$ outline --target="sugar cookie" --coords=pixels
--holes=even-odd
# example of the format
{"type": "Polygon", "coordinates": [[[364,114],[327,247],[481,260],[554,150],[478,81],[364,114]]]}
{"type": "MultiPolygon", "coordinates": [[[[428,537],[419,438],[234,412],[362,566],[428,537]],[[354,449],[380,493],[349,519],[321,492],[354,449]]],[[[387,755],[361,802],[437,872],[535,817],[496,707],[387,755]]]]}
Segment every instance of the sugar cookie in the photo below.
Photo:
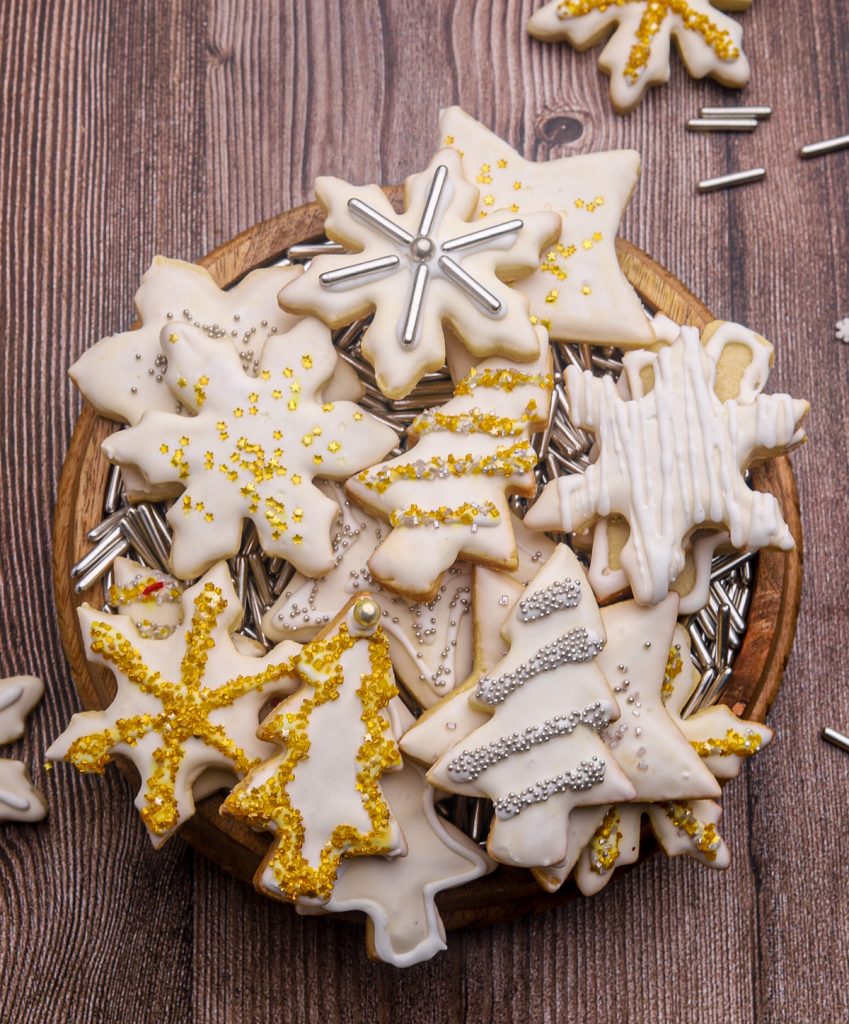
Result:
{"type": "Polygon", "coordinates": [[[728,87],[740,88],[748,84],[750,72],[748,61],[742,50],[742,27],[720,11],[741,11],[748,8],[750,0],[550,0],[527,22],[530,34],[544,41],[566,40],[579,51],[595,45],[612,33],[599,58],[599,68],[610,76],[610,96],[616,111],[626,113],[639,104],[649,87],[669,81],[671,45],[674,38],[686,69],[693,78],[711,77],[728,87]]]}
{"type": "Polygon", "coordinates": [[[113,578],[107,596],[109,606],[130,617],[139,636],[146,638],[159,639],[167,638],[183,620],[182,596],[185,585],[173,577],[124,557],[117,557],[112,564],[113,578]]]}
{"type": "Polygon", "coordinates": [[[423,707],[428,707],[466,678],[473,664],[472,630],[471,566],[460,562],[446,570],[434,600],[427,603],[411,602],[385,589],[372,578],[367,566],[368,560],[387,532],[386,524],[350,503],[339,485],[326,483],[320,485],[340,506],[332,537],[334,567],[323,578],[311,579],[299,573],[290,580],[284,592],[263,618],[263,633],[271,639],[309,640],[334,617],[351,596],[366,590],[372,591],[382,605],[382,625],[389,639],[391,659],[398,678],[423,707]]]}
{"type": "Polygon", "coordinates": [[[24,732],[26,718],[42,698],[45,688],[41,679],[30,675],[19,675],[0,680],[0,744],[10,743],[20,738],[24,732]]]}
{"type": "Polygon", "coordinates": [[[302,320],[285,335],[276,335],[265,343],[257,377],[247,377],[232,346],[216,344],[195,327],[177,324],[165,329],[160,342],[168,353],[167,383],[196,416],[184,417],[157,411],[146,414],[138,425],[109,436],[102,447],[110,461],[138,466],[150,483],[182,482],[186,491],[167,513],[174,534],[171,555],[172,569],[179,578],[194,578],[217,560],[238,551],[244,518],[254,522],[262,549],[269,555],[284,558],[308,575],[321,575],[333,566],[330,532],[337,510],[335,503],[313,485],[313,477],[343,479],[374,462],[398,444],[396,434],[350,402],[323,402],[321,392],[337,362],[328,331],[318,320],[302,320]]]}
{"type": "Polygon", "coordinates": [[[194,811],[193,784],[207,768],[235,771],[240,777],[274,753],[275,747],[256,738],[259,712],[269,698],[291,693],[295,686],[293,660],[301,648],[293,642],[280,643],[262,658],[244,656],[235,649],[230,635],[240,622],[242,611],[225,563],[220,563],[182,596],[184,622],[166,639],[147,639],[137,634],[131,617],[103,613],[84,603],[77,611],[89,660],[112,671],[117,683],[117,695],[106,710],[78,713],[46,753],[49,758],[70,760],[80,771],[102,773],[114,754],[126,756],[137,768],[142,782],[135,802],[154,845],[161,846],[194,811]]]}
{"type": "Polygon", "coordinates": [[[386,705],[397,695],[379,603],[367,593],[351,601],[328,626],[303,648],[296,662],[302,686],[261,724],[260,737],[284,745],[286,750],[257,767],[227,796],[221,812],[273,833],[273,842],[254,878],[258,891],[291,902],[304,897],[324,904],[331,898],[342,859],[374,855],[396,856],[406,853],[404,838],[380,784],[383,773],[402,766],[386,705]]]}
{"type": "Polygon", "coordinates": [[[42,820],[47,815],[47,806],[42,794],[33,786],[25,765],[21,761],[0,758],[0,821],[33,822],[42,820]]]}
{"type": "Polygon", "coordinates": [[[651,390],[640,398],[624,401],[609,377],[598,378],[571,365],[565,374],[573,423],[596,434],[599,457],[585,472],[552,480],[525,516],[531,529],[581,531],[601,517],[618,514],[627,520],[631,532],[620,556],[635,598],[645,604],[660,602],[684,567],[684,542],[696,528],[727,529],[734,549],[751,551],[770,546],[788,551],[794,543],[774,496],[749,489],[742,474],[751,463],[789,451],[806,440],[800,424],[809,409],[808,403],[785,395],[761,395],[765,377],[753,360],[750,378],[741,384],[740,399],[721,401],[715,390],[717,354],[710,342],[702,347],[697,330],[683,326],[677,339],[655,353],[634,351],[628,372],[651,372],[651,390]]]}
{"type": "Polygon", "coordinates": [[[650,343],[655,335],[637,295],[622,271],[616,255],[615,238],[624,209],[638,181],[641,156],[632,150],[579,154],[571,157],[537,162],[523,159],[518,152],[457,106],[442,110],[439,121],[440,141],[460,151],[465,177],[482,188],[475,213],[487,224],[492,210],[505,209],[514,215],[537,210],[555,210],[562,215],[562,232],[544,253],[533,273],[516,283],[516,289],[527,295],[534,319],[546,327],[552,339],[580,341],[626,348],[650,343]]]}
{"type": "Polygon", "coordinates": [[[454,387],[454,396],[438,408],[425,411],[412,424],[408,433],[419,440],[402,455],[363,471],[348,481],[346,490],[353,499],[376,514],[389,518],[392,529],[367,563],[374,579],[412,599],[427,599],[436,592],[440,576],[458,558],[510,571],[516,567],[517,555],[507,498],[509,494],[535,495],[536,485],[533,471],[538,459],[529,438],[546,423],[553,384],[551,356],[542,329],[538,329],[542,352],[535,362],[524,364],[508,363],[498,357],[482,362],[454,387]],[[427,558],[422,558],[422,545],[426,546],[427,558]]]}
{"type": "Polygon", "coordinates": [[[445,362],[444,330],[446,323],[478,359],[497,354],[517,360],[533,360],[539,353],[539,341],[528,320],[528,302],[524,295],[507,284],[531,273],[538,266],[540,250],[560,234],[561,220],[559,213],[534,211],[518,217],[506,211],[493,214],[483,226],[471,222],[478,200],[478,189],[463,178],[461,160],[453,149],[441,149],[425,171],[406,179],[404,213],[397,213],[378,186],[357,187],[335,178],[321,177],[314,182],[317,197],[326,213],[325,232],[352,252],[346,255],[319,255],[302,278],[293,281],[279,293],[281,306],[292,311],[317,315],[332,327],[341,327],[373,312],[375,316],[362,338],[361,353],[375,368],[378,387],[391,398],[405,397],[426,372],[439,369],[445,362]]]}

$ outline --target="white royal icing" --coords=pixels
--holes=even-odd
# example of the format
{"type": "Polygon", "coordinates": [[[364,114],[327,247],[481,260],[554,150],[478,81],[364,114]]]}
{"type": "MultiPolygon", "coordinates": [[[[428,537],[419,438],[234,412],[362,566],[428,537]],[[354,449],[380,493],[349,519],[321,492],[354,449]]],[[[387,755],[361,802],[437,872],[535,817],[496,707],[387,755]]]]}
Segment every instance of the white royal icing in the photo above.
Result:
{"type": "Polygon", "coordinates": [[[338,502],[339,512],[332,535],[334,562],[331,571],[320,579],[311,579],[297,573],[263,619],[263,632],[271,639],[309,640],[331,621],[353,595],[368,589],[376,595],[382,607],[382,625],[388,636],[393,665],[400,680],[423,707],[429,707],[443,694],[451,691],[471,672],[473,656],[472,633],[472,567],[460,562],[446,570],[435,598],[429,602],[411,602],[387,590],[374,581],[368,569],[368,560],[387,532],[386,524],[349,503],[339,485],[323,484],[323,488],[338,502]]]}
{"type": "Polygon", "coordinates": [[[374,365],[379,388],[395,399],[408,394],[424,373],[440,368],[445,362],[444,323],[480,358],[499,353],[515,359],[534,359],[539,343],[528,320],[528,303],[523,294],[504,283],[531,273],[538,263],[541,248],[560,232],[560,214],[536,210],[519,218],[505,211],[481,224],[470,222],[478,200],[478,189],[464,180],[459,155],[452,149],[440,149],[424,172],[409,177],[405,184],[405,212],[398,214],[378,186],[355,187],[336,178],[320,177],[315,182],[316,195],[327,212],[326,235],[353,251],[349,254],[317,256],[303,277],[282,290],[279,301],[286,309],[318,315],[334,328],[374,312],[374,318],[362,338],[362,353],[374,365]],[[492,237],[479,236],[482,229],[493,229],[492,237]]]}
{"type": "Polygon", "coordinates": [[[599,67],[610,76],[610,95],[615,108],[622,114],[634,108],[642,99],[648,87],[667,83],[670,73],[670,55],[673,38],[689,74],[694,78],[709,76],[730,87],[742,87],[748,82],[750,73],[748,61],[742,50],[742,27],[717,9],[740,11],[748,7],[750,0],[551,0],[532,15],[527,28],[533,36],[546,41],[566,40],[579,51],[592,46],[612,33],[599,58],[599,67]]]}
{"type": "Polygon", "coordinates": [[[743,551],[768,547],[790,550],[794,543],[775,497],[749,489],[742,472],[755,458],[781,453],[803,442],[805,434],[799,425],[809,405],[786,395],[758,395],[745,405],[733,400],[721,402],[714,392],[716,368],[694,328],[682,327],[677,341],[658,351],[651,364],[654,378],[652,391],[637,400],[624,401],[608,377],[596,378],[571,366],[565,371],[571,414],[575,424],[596,433],[599,457],[584,473],[563,477],[549,483],[525,519],[532,528],[580,531],[599,518],[618,513],[627,519],[631,530],[620,557],[636,600],[648,604],[660,602],[684,566],[684,544],[692,530],[704,526],[727,528],[732,546],[743,551]]]}
{"type": "Polygon", "coordinates": [[[43,682],[38,678],[28,674],[0,679],[0,744],[11,743],[23,735],[26,718],[41,699],[44,691],[43,682]]]}
{"type": "Polygon", "coordinates": [[[267,554],[284,558],[308,575],[320,575],[332,568],[331,527],[338,510],[334,502],[313,485],[313,477],[343,479],[378,459],[397,444],[397,435],[349,401],[325,402],[321,395],[337,361],[328,330],[316,320],[304,319],[284,335],[267,340],[256,378],[246,376],[232,347],[217,345],[195,327],[177,324],[164,330],[160,342],[168,354],[167,383],[196,414],[191,418],[158,411],[146,414],[139,425],[109,436],[102,447],[110,461],[138,466],[150,483],[180,482],[186,490],[167,513],[174,536],[170,560],[175,575],[192,579],[217,560],[238,551],[244,518],[255,522],[260,545],[267,554]]]}
{"type": "Polygon", "coordinates": [[[0,821],[33,822],[41,820],[46,816],[47,808],[46,803],[42,795],[32,784],[25,766],[19,761],[0,758],[0,821]]]}
{"type": "Polygon", "coordinates": [[[419,415],[409,430],[419,440],[402,455],[365,470],[347,482],[347,491],[356,502],[389,519],[392,528],[367,563],[372,574],[380,583],[411,597],[427,597],[435,592],[440,575],[459,558],[512,571],[517,565],[517,552],[507,496],[513,494],[534,495],[536,487],[533,469],[538,459],[529,438],[546,423],[552,387],[551,356],[540,328],[541,355],[532,363],[512,364],[496,357],[480,364],[455,386],[454,396],[440,407],[419,415]]]}
{"type": "Polygon", "coordinates": [[[130,617],[103,613],[85,604],[78,609],[81,631],[89,660],[110,670],[118,683],[115,697],[106,710],[78,713],[46,753],[50,759],[69,759],[84,770],[100,771],[114,753],[127,757],[137,768],[142,781],[136,800],[155,847],[163,844],[194,811],[193,783],[209,768],[232,771],[259,763],[274,754],[275,747],[256,738],[260,710],[269,698],[286,696],[297,686],[291,662],[301,646],[291,642],[280,643],[262,658],[239,654],[230,635],[241,621],[242,611],[225,563],[220,563],[182,596],[183,622],[166,640],[140,638],[130,617]],[[159,825],[158,816],[165,806],[174,812],[159,825]],[[124,661],[126,649],[132,652],[132,665],[124,661]],[[97,753],[91,753],[92,737],[97,738],[97,753]],[[192,708],[198,708],[199,719],[192,721],[192,708]],[[174,764],[173,776],[168,774],[168,764],[174,764]]]}
{"type": "Polygon", "coordinates": [[[487,847],[494,859],[517,865],[532,866],[559,863],[567,854],[567,819],[573,807],[631,799],[635,790],[604,746],[598,732],[619,716],[618,705],[594,658],[604,641],[604,630],[599,612],[579,562],[569,549],[560,544],[525,590],[525,599],[548,590],[556,583],[568,579],[580,582],[581,600],[576,606],[556,608],[542,617],[524,618],[517,604],[504,631],[511,645],[509,655],[477,683],[474,700],[493,709],[490,719],[445,753],[428,774],[429,781],[447,791],[493,799],[495,813],[487,847]],[[540,651],[551,652],[543,659],[540,651]]]}
{"type": "Polygon", "coordinates": [[[615,240],[622,214],[636,185],[640,168],[640,155],[633,150],[593,153],[537,162],[522,158],[517,151],[457,106],[442,110],[439,125],[441,143],[455,147],[461,154],[465,177],[481,188],[476,213],[488,224],[492,210],[506,209],[512,214],[522,216],[527,211],[554,210],[562,215],[562,230],[558,238],[544,250],[533,273],[519,281],[515,287],[529,298],[532,313],[554,339],[578,341],[625,347],[647,344],[653,340],[652,327],[635,292],[623,274],[616,255],[615,240]]]}

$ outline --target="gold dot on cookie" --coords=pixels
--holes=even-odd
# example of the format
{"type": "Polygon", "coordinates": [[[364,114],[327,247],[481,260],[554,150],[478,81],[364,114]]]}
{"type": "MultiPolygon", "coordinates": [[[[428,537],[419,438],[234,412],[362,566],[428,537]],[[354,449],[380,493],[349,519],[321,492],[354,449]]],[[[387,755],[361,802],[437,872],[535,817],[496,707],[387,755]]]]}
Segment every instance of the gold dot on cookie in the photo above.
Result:
{"type": "Polygon", "coordinates": [[[380,619],[381,613],[380,605],[373,598],[363,597],[353,606],[352,613],[355,622],[360,626],[367,629],[376,626],[380,619]]]}

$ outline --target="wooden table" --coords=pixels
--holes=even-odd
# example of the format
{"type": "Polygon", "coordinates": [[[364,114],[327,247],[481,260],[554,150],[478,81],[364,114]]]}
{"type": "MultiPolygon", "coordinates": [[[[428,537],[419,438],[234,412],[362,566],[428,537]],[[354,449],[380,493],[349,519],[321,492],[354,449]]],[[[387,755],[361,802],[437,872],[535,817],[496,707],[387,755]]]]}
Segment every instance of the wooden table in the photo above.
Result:
{"type": "Polygon", "coordinates": [[[773,119],[748,137],[688,135],[683,125],[702,103],[734,103],[738,96],[673,70],[671,86],[656,92],[628,119],[612,114],[594,56],[530,41],[522,27],[538,0],[383,0],[153,2],[8,0],[0,6],[3,93],[0,150],[3,347],[0,446],[0,674],[31,670],[46,677],[47,695],[24,742],[3,755],[24,757],[49,799],[51,816],[39,826],[0,826],[0,1021],[9,1022],[435,1021],[794,1022],[849,1020],[849,757],[818,740],[821,725],[849,728],[847,496],[849,492],[849,348],[834,339],[834,321],[849,314],[849,152],[803,163],[795,153],[801,143],[849,132],[849,29],[842,0],[778,4],[758,0],[742,19],[754,80],[741,99],[774,106],[773,119]],[[725,875],[656,857],[591,899],[515,924],[451,935],[449,951],[405,973],[366,961],[360,928],[336,921],[304,919],[259,897],[178,842],[155,854],[133,812],[129,788],[116,770],[90,779],[64,767],[45,774],[42,751],[79,707],[59,648],[49,575],[52,508],[59,469],[80,404],[65,368],[93,340],[129,325],[136,282],[155,252],[194,259],[249,225],[310,197],[313,176],[329,172],[360,181],[397,181],[425,164],[431,153],[438,107],[457,102],[536,158],[630,145],[644,153],[644,176],[622,231],[678,275],[717,313],[755,327],[776,343],[777,363],[771,386],[812,399],[811,445],[794,457],[802,500],[808,572],[796,648],[771,719],[779,741],[726,790],[724,830],[735,859],[725,875]],[[694,190],[698,178],[758,165],[768,168],[767,183],[701,198],[694,190]]]}

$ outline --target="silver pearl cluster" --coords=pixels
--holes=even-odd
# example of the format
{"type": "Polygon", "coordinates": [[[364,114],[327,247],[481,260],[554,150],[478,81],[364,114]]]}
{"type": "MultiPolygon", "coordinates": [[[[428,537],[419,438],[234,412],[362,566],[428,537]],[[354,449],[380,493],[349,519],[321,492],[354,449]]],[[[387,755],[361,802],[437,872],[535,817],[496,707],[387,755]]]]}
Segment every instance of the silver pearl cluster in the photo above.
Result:
{"type": "Polygon", "coordinates": [[[533,804],[546,801],[549,797],[567,791],[579,792],[588,790],[604,781],[606,764],[595,754],[591,759],[582,761],[576,769],[563,772],[553,778],[544,780],[518,793],[510,793],[494,802],[494,812],[499,819],[508,820],[518,815],[523,809],[533,804]]]}
{"type": "Polygon", "coordinates": [[[549,671],[567,663],[581,663],[591,660],[597,656],[605,644],[595,635],[591,636],[584,627],[578,627],[557,638],[539,649],[530,659],[522,663],[511,672],[495,677],[485,676],[477,683],[476,700],[491,705],[500,704],[518,688],[542,672],[549,671]]]}
{"type": "Polygon", "coordinates": [[[481,747],[462,752],[448,764],[447,771],[452,780],[460,782],[471,782],[492,765],[502,761],[516,753],[525,752],[538,744],[545,743],[552,739],[571,735],[582,724],[598,732],[607,727],[610,721],[608,711],[599,700],[581,710],[573,710],[567,715],[556,716],[538,725],[533,725],[481,747]]]}
{"type": "Polygon", "coordinates": [[[520,600],[518,607],[519,618],[525,622],[532,621],[546,617],[556,611],[575,607],[579,604],[581,597],[581,586],[580,581],[567,578],[562,580],[558,580],[549,586],[520,600]]]}

